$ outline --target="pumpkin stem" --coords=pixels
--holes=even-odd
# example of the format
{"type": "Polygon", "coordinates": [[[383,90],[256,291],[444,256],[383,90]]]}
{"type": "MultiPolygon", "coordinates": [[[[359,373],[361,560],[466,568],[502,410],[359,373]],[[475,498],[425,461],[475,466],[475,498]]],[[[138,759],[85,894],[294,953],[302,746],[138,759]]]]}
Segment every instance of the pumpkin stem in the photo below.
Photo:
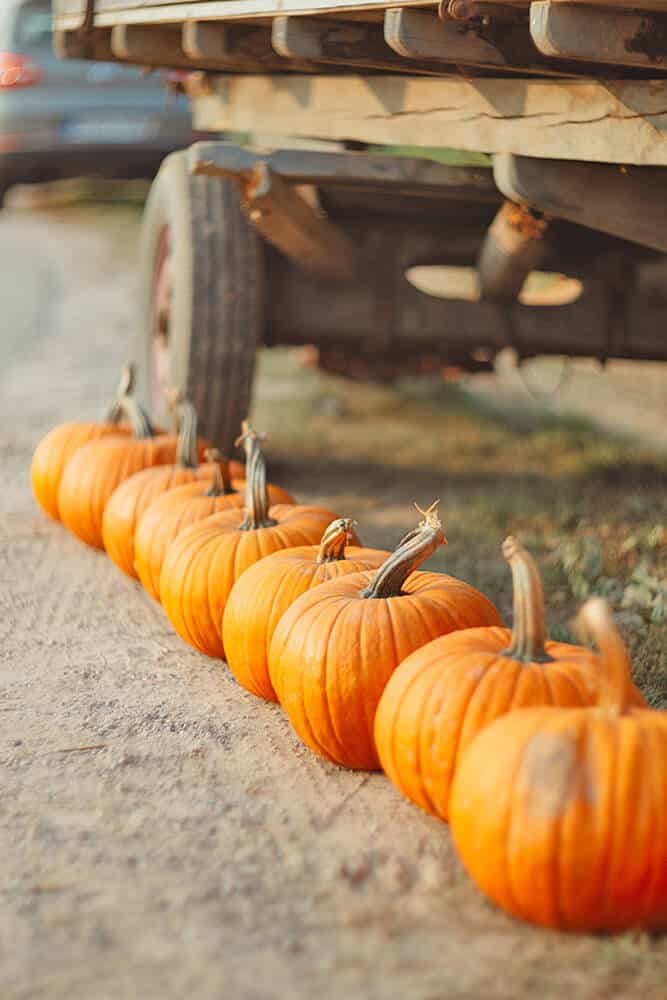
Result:
{"type": "Polygon", "coordinates": [[[503,543],[502,552],[511,569],[513,582],[514,616],[511,645],[501,655],[522,662],[542,663],[551,662],[553,658],[547,653],[545,647],[546,635],[543,586],[537,565],[530,554],[518,540],[510,535],[503,543]]]}
{"type": "Polygon", "coordinates": [[[626,708],[631,681],[631,665],[627,650],[615,622],[608,603],[603,598],[593,597],[584,604],[576,618],[575,624],[582,637],[590,637],[598,648],[601,662],[601,675],[597,705],[601,709],[615,715],[621,715],[626,708]]]}
{"type": "Polygon", "coordinates": [[[213,479],[211,487],[205,495],[214,497],[228,495],[237,492],[233,487],[229,470],[229,462],[221,453],[218,449],[212,448],[206,450],[205,455],[207,462],[214,464],[213,479]]]}
{"type": "Polygon", "coordinates": [[[132,427],[133,436],[138,439],[150,438],[154,436],[154,429],[147,414],[141,405],[129,394],[125,394],[117,400],[117,405],[120,415],[124,417],[132,427]]]}
{"type": "Polygon", "coordinates": [[[403,595],[402,586],[409,575],[413,572],[442,544],[447,544],[437,508],[440,500],[436,500],[427,510],[423,510],[415,504],[416,508],[423,516],[423,521],[400,541],[396,549],[379,569],[373,579],[365,589],[361,591],[361,596],[367,598],[382,598],[397,597],[403,595]]]}
{"type": "Polygon", "coordinates": [[[239,527],[241,531],[254,530],[264,527],[269,527],[278,523],[268,515],[269,503],[266,480],[266,465],[259,441],[264,439],[265,435],[259,433],[252,428],[248,420],[243,420],[242,425],[242,435],[234,442],[236,446],[243,445],[246,457],[246,473],[245,518],[239,527]]]}
{"type": "Polygon", "coordinates": [[[317,564],[342,560],[345,558],[345,548],[353,529],[357,522],[349,518],[340,518],[331,522],[325,530],[322,536],[317,560],[317,564]]]}
{"type": "Polygon", "coordinates": [[[136,385],[136,368],[134,364],[128,363],[122,368],[119,382],[116,391],[115,399],[112,405],[107,412],[106,422],[115,424],[119,422],[123,414],[118,401],[125,396],[132,396],[136,385]]]}
{"type": "Polygon", "coordinates": [[[178,434],[176,454],[176,464],[184,468],[196,469],[198,465],[197,438],[197,415],[193,404],[179,393],[174,402],[174,409],[177,415],[178,425],[178,434]]]}

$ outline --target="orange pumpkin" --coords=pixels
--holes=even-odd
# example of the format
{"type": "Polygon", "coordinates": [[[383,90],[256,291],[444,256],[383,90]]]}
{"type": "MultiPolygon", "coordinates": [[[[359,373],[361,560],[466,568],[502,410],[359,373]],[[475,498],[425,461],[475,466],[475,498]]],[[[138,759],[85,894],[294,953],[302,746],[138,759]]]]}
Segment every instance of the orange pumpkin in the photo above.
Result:
{"type": "Polygon", "coordinates": [[[316,542],[326,526],[336,515],[315,506],[281,505],[269,507],[265,465],[257,434],[244,422],[243,442],[247,458],[246,506],[215,514],[181,532],[168,547],[160,578],[160,595],[166,614],[180,636],[209,656],[223,657],[222,619],[228,597],[234,583],[247,568],[265,556],[280,549],[316,542]]]}
{"type": "MultiPolygon", "coordinates": [[[[115,489],[104,509],[102,533],[105,550],[114,563],[129,576],[136,578],[134,537],[139,519],[155,499],[177,486],[200,480],[210,482],[214,466],[206,464],[199,466],[198,455],[197,422],[196,410],[188,400],[179,400],[176,406],[179,430],[175,460],[174,464],[167,464],[146,468],[128,478],[115,489]]],[[[244,473],[244,467],[239,463],[233,462],[233,474],[244,473]]]]}
{"type": "MultiPolygon", "coordinates": [[[[435,639],[409,656],[391,676],[378,706],[375,723],[375,741],[381,765],[397,789],[422,808],[447,820],[450,789],[459,758],[480,730],[499,716],[520,707],[547,705],[578,707],[595,703],[600,681],[599,657],[584,647],[546,640],[543,589],[537,566],[523,546],[510,536],[503,545],[503,553],[511,568],[514,588],[514,629],[488,627],[457,632],[435,639]]],[[[633,686],[628,697],[636,704],[645,705],[643,697],[633,686]]]]}
{"type": "Polygon", "coordinates": [[[121,413],[117,403],[119,398],[132,392],[134,387],[134,366],[126,366],[123,370],[115,401],[103,422],[94,422],[70,421],[59,425],[51,430],[39,443],[34,453],[31,465],[31,481],[35,498],[47,515],[56,520],[60,519],[58,504],[58,494],[60,482],[66,465],[78,448],[90,441],[110,435],[130,435],[131,428],[119,424],[121,413]]]}
{"type": "MultiPolygon", "coordinates": [[[[213,478],[205,481],[196,481],[174,488],[153,501],[138,522],[134,542],[134,554],[135,568],[139,579],[149,594],[156,600],[160,600],[160,576],[165,556],[170,543],[186,528],[220,511],[243,506],[246,480],[231,479],[229,469],[230,463],[213,448],[207,454],[208,461],[213,462],[213,478]]],[[[287,491],[268,483],[267,490],[270,504],[293,504],[294,500],[287,491]]]]}
{"type": "Polygon", "coordinates": [[[477,737],[462,757],[451,792],[450,819],[455,844],[471,877],[490,898],[513,915],[547,927],[573,931],[621,931],[634,928],[667,930],[667,713],[633,707],[628,697],[630,677],[628,656],[605,601],[594,597],[583,607],[579,619],[599,648],[603,674],[596,706],[577,709],[541,708],[521,709],[495,721],[477,737]]]}
{"type": "Polygon", "coordinates": [[[319,544],[286,549],[266,557],[247,570],[234,585],[227,603],[223,620],[223,644],[228,665],[241,685],[253,693],[270,701],[277,700],[268,672],[268,651],[272,636],[282,615],[300,595],[326,582],[361,570],[378,568],[388,556],[387,552],[359,547],[359,541],[353,530],[353,520],[341,517],[328,525],[319,544]],[[354,546],[345,548],[351,540],[354,546]]]}
{"type": "Polygon", "coordinates": [[[414,572],[445,540],[437,510],[430,508],[418,528],[408,534],[376,573],[370,571],[355,573],[317,587],[298,598],[281,619],[273,635],[269,653],[269,672],[273,686],[297,733],[309,747],[327,759],[352,768],[378,768],[379,762],[372,735],[376,708],[386,684],[397,665],[413,651],[439,635],[462,628],[503,623],[497,611],[483,594],[459,580],[440,573],[414,572]]]}
{"type": "Polygon", "coordinates": [[[59,487],[58,504],[62,522],[81,540],[94,547],[103,548],[102,523],[105,506],[116,487],[135,473],[145,468],[174,462],[178,438],[173,434],[156,434],[145,412],[132,398],[126,396],[117,404],[132,426],[133,437],[110,436],[84,445],[77,450],[66,466],[59,487]]]}

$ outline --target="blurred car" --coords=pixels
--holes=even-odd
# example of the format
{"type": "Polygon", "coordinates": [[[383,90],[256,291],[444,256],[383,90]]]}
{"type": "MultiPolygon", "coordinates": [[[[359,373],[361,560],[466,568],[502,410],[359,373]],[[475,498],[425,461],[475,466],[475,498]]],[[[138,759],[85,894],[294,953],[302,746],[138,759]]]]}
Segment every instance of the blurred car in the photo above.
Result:
{"type": "Polygon", "coordinates": [[[152,178],[166,154],[190,144],[194,139],[188,99],[168,88],[165,73],[146,76],[140,67],[81,61],[60,61],[53,52],[52,15],[49,0],[0,0],[0,206],[8,188],[17,183],[38,183],[72,177],[152,178]]]}

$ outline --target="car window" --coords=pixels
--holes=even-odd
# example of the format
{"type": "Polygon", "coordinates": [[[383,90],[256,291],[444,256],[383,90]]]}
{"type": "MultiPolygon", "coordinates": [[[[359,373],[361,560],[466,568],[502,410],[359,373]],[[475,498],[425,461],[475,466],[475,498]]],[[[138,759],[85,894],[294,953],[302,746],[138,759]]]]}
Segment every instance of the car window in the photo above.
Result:
{"type": "Polygon", "coordinates": [[[14,31],[14,45],[21,50],[50,50],[52,46],[52,13],[50,5],[42,2],[24,4],[18,8],[14,31]]]}

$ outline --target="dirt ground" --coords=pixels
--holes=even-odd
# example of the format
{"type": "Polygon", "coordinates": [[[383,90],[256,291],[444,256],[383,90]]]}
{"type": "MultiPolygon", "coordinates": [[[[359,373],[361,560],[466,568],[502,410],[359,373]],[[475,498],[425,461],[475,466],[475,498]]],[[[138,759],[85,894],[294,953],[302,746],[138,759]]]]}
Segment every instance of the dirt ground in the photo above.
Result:
{"type": "MultiPolygon", "coordinates": [[[[191,1000],[346,997],[352,1000],[466,1000],[667,998],[667,941],[640,935],[601,939],[548,934],[512,921],[486,903],[467,880],[454,854],[447,828],[404,801],[380,774],[348,773],[322,762],[301,746],[280,711],[240,690],[222,664],[193,652],[172,633],[159,607],[99,553],[87,549],[37,511],[27,481],[31,452],[42,434],[63,418],[100,415],[120,363],[130,355],[136,303],[133,268],[139,209],[132,205],[78,205],[0,214],[0,448],[4,483],[0,499],[0,755],[3,779],[0,806],[0,996],[5,1000],[191,1000]]],[[[664,368],[619,366],[604,376],[583,365],[552,407],[536,406],[507,373],[499,382],[480,378],[456,385],[407,381],[394,388],[348,384],[300,368],[284,353],[262,357],[255,422],[270,429],[271,476],[304,500],[318,500],[357,520],[368,544],[391,545],[413,522],[412,500],[425,504],[440,495],[449,545],[432,562],[487,590],[506,616],[511,610],[509,575],[499,553],[502,537],[513,530],[532,548],[544,569],[552,634],[563,636],[579,599],[592,590],[610,595],[634,652],[637,679],[655,703],[667,707],[667,645],[663,603],[667,549],[667,395],[664,368]]]]}

